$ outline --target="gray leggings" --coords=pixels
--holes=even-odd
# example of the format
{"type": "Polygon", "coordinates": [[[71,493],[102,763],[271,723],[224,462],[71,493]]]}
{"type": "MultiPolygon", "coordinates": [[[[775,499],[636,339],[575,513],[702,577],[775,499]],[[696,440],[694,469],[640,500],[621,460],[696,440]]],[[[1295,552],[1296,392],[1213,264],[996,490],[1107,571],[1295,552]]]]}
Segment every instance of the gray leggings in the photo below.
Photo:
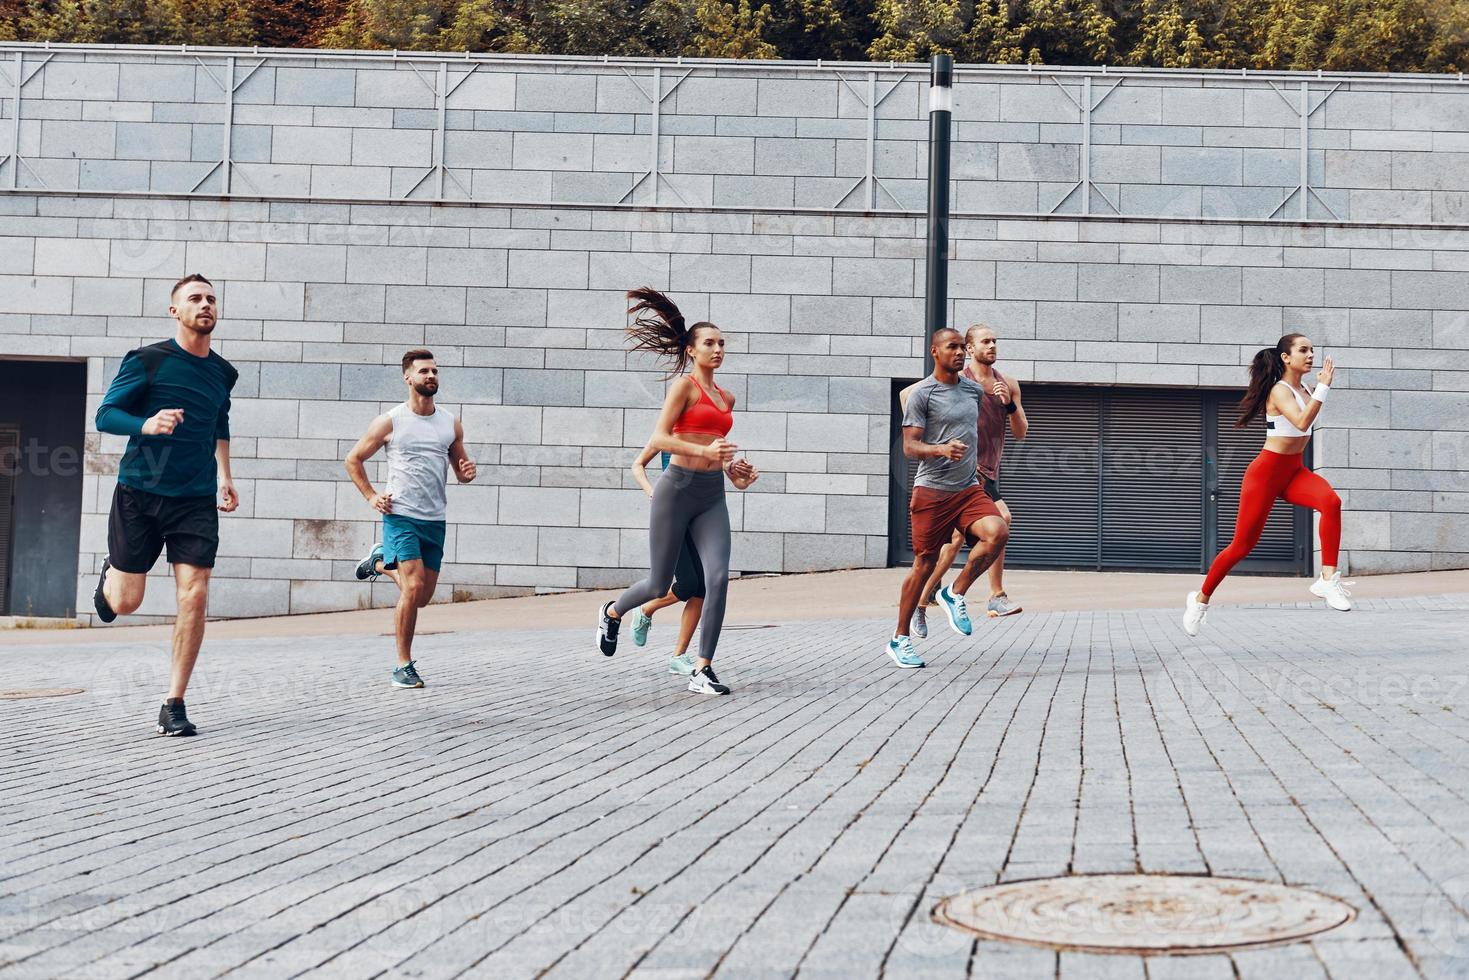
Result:
{"type": "Polygon", "coordinates": [[[713,660],[724,618],[731,548],[730,521],[725,499],[723,470],[698,471],[670,464],[656,483],[652,500],[649,532],[651,569],[648,577],[628,588],[613,606],[620,617],[635,608],[669,593],[686,532],[695,546],[703,568],[705,595],[700,621],[699,658],[713,660]]]}

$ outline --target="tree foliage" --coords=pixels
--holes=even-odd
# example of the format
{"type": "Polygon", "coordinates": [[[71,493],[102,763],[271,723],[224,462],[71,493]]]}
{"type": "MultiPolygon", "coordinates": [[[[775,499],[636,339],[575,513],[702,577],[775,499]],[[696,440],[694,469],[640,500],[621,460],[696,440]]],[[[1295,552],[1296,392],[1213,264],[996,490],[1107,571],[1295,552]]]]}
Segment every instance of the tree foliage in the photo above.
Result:
{"type": "Polygon", "coordinates": [[[965,63],[1016,63],[1316,70],[1458,72],[1469,63],[1469,0],[324,0],[0,0],[0,40],[428,50],[530,52],[549,54],[918,61],[942,51],[965,63]]]}

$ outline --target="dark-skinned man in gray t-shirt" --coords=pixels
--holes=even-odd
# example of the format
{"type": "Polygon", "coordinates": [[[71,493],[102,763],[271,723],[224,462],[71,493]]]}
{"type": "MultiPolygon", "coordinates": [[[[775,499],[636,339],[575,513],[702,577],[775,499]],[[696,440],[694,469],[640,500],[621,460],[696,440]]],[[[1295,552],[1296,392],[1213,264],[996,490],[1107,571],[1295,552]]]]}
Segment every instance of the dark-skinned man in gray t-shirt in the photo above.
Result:
{"type": "Polygon", "coordinates": [[[976,471],[978,418],[984,389],[961,374],[966,354],[963,338],[957,331],[945,328],[935,332],[931,341],[934,373],[904,393],[902,431],[904,456],[921,461],[910,504],[911,534],[915,560],[901,590],[897,628],[885,651],[900,668],[924,667],[912,646],[909,627],[923,587],[934,569],[939,551],[957,529],[975,546],[952,588],[946,587],[937,595],[953,629],[964,636],[973,632],[963,595],[1003,550],[1009,533],[1004,519],[978,479],[976,471]]]}

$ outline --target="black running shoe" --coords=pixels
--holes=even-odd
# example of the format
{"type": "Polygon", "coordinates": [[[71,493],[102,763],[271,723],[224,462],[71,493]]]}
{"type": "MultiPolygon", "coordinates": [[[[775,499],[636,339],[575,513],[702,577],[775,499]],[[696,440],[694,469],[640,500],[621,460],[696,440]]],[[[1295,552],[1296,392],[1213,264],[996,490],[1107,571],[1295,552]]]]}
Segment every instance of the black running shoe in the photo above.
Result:
{"type": "Polygon", "coordinates": [[[117,613],[112,609],[103,592],[103,584],[110,565],[108,560],[104,558],[101,572],[94,595],[94,607],[99,618],[105,623],[110,623],[116,619],[117,613]]]}
{"type": "Polygon", "coordinates": [[[356,568],[355,575],[358,580],[377,579],[382,573],[376,569],[377,562],[383,558],[383,548],[381,544],[374,544],[368,555],[356,568]]]}
{"type": "Polygon", "coordinates": [[[191,736],[196,734],[196,728],[188,719],[186,715],[184,701],[180,699],[171,699],[164,702],[161,708],[157,728],[157,734],[172,736],[191,736]]]}
{"type": "Polygon", "coordinates": [[[689,692],[704,694],[725,695],[730,694],[730,688],[719,681],[710,664],[692,673],[688,687],[689,692]]]}
{"type": "Polygon", "coordinates": [[[604,656],[612,656],[616,653],[620,620],[610,617],[609,612],[613,604],[610,600],[602,608],[599,614],[599,623],[597,634],[598,648],[604,656]]]}

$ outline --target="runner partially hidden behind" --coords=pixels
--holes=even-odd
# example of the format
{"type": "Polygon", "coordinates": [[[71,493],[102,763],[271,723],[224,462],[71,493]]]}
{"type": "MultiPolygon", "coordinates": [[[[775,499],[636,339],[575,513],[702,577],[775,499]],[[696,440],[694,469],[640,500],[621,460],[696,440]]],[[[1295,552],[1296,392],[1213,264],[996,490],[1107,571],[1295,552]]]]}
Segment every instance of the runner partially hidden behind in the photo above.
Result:
{"type": "MultiPolygon", "coordinates": [[[[636,646],[645,646],[652,623],[652,617],[657,611],[682,602],[684,606],[673,656],[668,661],[668,672],[685,676],[692,675],[694,668],[693,659],[687,652],[701,615],[705,590],[701,560],[691,536],[687,532],[677,560],[673,582],[669,592],[664,596],[644,604],[634,611],[631,622],[631,633],[636,646]]],[[[662,453],[647,444],[630,467],[634,478],[649,498],[653,496],[654,488],[646,473],[646,466],[656,456],[662,455],[665,469],[670,460],[670,454],[662,453]]]]}
{"type": "Polygon", "coordinates": [[[1341,527],[1341,499],[1324,478],[1305,468],[1302,456],[1335,377],[1332,358],[1326,358],[1314,389],[1308,391],[1303,380],[1314,364],[1314,349],[1310,339],[1299,333],[1281,336],[1274,347],[1258,350],[1249,368],[1249,386],[1240,404],[1237,427],[1245,427],[1264,414],[1267,435],[1261,453],[1249,464],[1243,477],[1235,530],[1231,543],[1215,558],[1199,591],[1188,594],[1181,626],[1189,636],[1197,635],[1207,616],[1210,599],[1227,574],[1255,547],[1277,498],[1318,511],[1322,572],[1309,589],[1333,610],[1348,611],[1353,608],[1337,568],[1341,527]]]}
{"type": "Polygon", "coordinates": [[[699,653],[687,688],[694,693],[725,695],[730,693],[711,668],[724,617],[730,562],[731,532],[723,485],[725,476],[741,490],[758,480],[758,471],[745,459],[736,460],[737,447],[726,439],[733,423],[734,395],[715,384],[715,372],[725,358],[725,340],[714,323],[700,322],[687,326],[676,305],[660,292],[646,287],[627,293],[635,319],[627,329],[635,350],[647,350],[668,360],[677,377],[670,386],[648,447],[674,454],[653,491],[649,530],[650,574],[598,611],[597,647],[606,656],[615,655],[621,618],[636,608],[666,595],[674,580],[678,558],[686,537],[693,543],[702,566],[705,596],[701,615],[699,653]]]}
{"type": "Polygon", "coordinates": [[[408,390],[408,400],[375,419],[346,457],[345,464],[350,477],[372,509],[382,515],[383,543],[374,546],[355,571],[359,581],[387,574],[400,589],[395,618],[397,665],[390,678],[394,688],[424,688],[411,653],[418,611],[430,603],[438,582],[446,539],[447,477],[450,464],[459,483],[468,483],[476,478],[477,466],[466,454],[462,422],[433,402],[439,390],[438,368],[431,350],[417,349],[406,352],[402,357],[403,381],[408,390]],[[386,445],[388,483],[380,493],[366,475],[365,462],[386,445]]]}
{"type": "Polygon", "coordinates": [[[942,588],[937,595],[953,630],[965,636],[973,632],[964,597],[971,585],[1002,552],[1009,535],[1004,519],[979,480],[976,462],[980,407],[986,396],[982,386],[961,375],[966,350],[959,332],[944,327],[934,333],[931,342],[934,373],[911,389],[902,410],[902,446],[906,458],[921,460],[910,502],[911,538],[916,560],[901,589],[897,627],[885,650],[900,668],[921,668],[926,664],[913,650],[909,629],[923,587],[935,569],[938,552],[956,530],[975,544],[953,587],[942,588]]]}
{"type": "Polygon", "coordinates": [[[219,307],[210,281],[195,273],[180,280],[172,289],[169,313],[178,322],[175,338],[128,352],[96,412],[97,431],[130,437],[120,465],[108,523],[108,551],[94,595],[94,609],[103,623],[137,610],[144,599],[147,575],[164,549],[175,579],[177,610],[173,633],[170,687],[159,714],[157,733],[172,736],[194,736],[197,728],[188,720],[183,699],[203,640],[210,577],[219,545],[218,511],[233,512],[240,502],[230,471],[229,424],[230,395],[239,373],[210,347],[219,307]]]}

